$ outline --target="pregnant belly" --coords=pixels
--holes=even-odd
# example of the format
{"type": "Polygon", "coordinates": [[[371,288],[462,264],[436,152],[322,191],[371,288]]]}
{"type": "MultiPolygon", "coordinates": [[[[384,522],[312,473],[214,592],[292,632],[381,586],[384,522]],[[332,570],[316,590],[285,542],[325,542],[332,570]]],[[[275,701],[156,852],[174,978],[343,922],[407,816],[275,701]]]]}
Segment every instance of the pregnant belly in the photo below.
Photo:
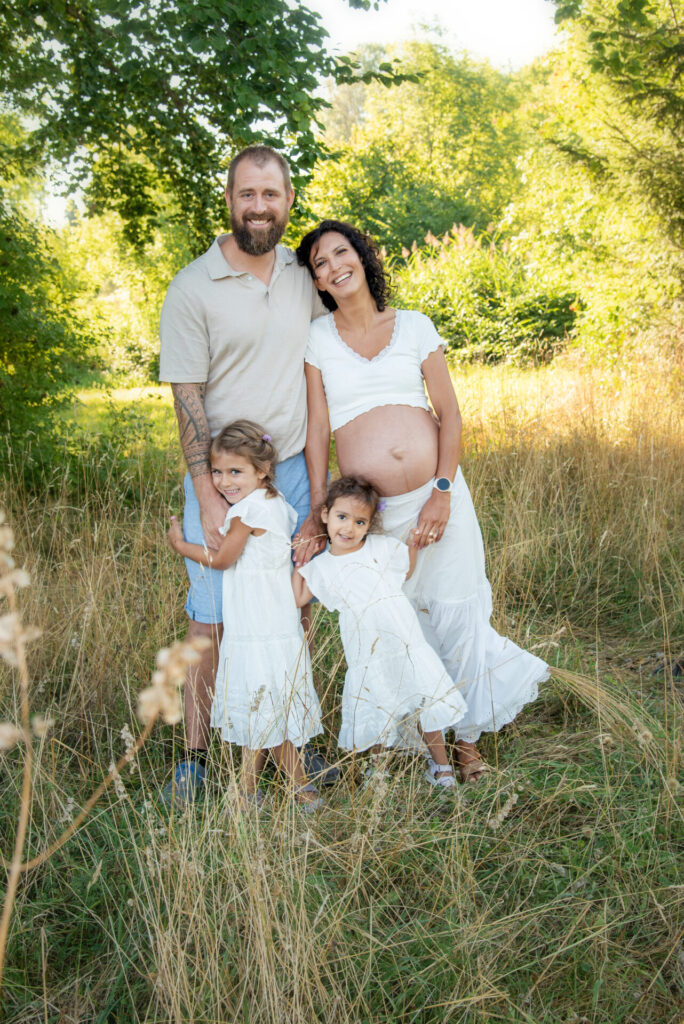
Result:
{"type": "Polygon", "coordinates": [[[356,418],[335,432],[335,437],[338,465],[342,475],[362,477],[372,484],[381,495],[390,496],[404,493],[420,487],[435,475],[438,455],[438,426],[433,416],[424,409],[395,405],[378,407],[356,418]]]}

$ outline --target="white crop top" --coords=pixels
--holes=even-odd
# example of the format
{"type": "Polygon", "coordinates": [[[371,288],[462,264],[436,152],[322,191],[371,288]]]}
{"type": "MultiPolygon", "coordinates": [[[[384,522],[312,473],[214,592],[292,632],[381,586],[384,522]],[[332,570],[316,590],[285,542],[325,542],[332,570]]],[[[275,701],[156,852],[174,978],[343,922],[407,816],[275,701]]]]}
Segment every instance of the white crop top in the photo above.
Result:
{"type": "Polygon", "coordinates": [[[304,361],[321,371],[330,417],[331,430],[335,431],[356,417],[381,405],[405,405],[428,409],[421,366],[424,360],[443,343],[430,319],[418,311],[397,310],[393,333],[389,344],[370,360],[353,351],[340,337],[332,314],[319,318],[311,323],[309,341],[304,361]]]}

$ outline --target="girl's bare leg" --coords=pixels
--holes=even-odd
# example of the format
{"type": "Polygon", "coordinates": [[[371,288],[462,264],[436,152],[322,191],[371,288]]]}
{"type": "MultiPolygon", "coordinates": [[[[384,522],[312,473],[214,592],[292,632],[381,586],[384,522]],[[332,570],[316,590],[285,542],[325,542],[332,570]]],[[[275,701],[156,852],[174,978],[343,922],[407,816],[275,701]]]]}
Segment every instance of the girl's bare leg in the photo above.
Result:
{"type": "Polygon", "coordinates": [[[296,798],[302,802],[314,802],[319,798],[315,790],[305,791],[304,788],[309,784],[298,749],[289,741],[285,741],[279,746],[271,748],[271,753],[280,769],[291,781],[297,791],[296,798]]]}
{"type": "MultiPolygon", "coordinates": [[[[442,732],[440,730],[429,732],[425,732],[419,726],[419,731],[428,748],[431,758],[436,765],[445,766],[449,766],[449,762],[442,732]]],[[[447,772],[435,772],[435,778],[437,780],[452,773],[451,769],[447,772]]]]}
{"type": "Polygon", "coordinates": [[[257,792],[260,775],[265,765],[267,753],[265,750],[255,750],[247,748],[242,748],[242,757],[241,788],[246,794],[251,795],[257,792]]]}

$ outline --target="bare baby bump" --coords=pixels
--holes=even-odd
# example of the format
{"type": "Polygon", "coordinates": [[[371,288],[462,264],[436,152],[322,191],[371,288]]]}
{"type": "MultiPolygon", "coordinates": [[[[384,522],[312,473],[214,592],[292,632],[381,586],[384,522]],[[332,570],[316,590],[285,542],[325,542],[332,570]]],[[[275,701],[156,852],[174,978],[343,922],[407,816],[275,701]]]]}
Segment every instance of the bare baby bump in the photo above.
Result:
{"type": "Polygon", "coordinates": [[[335,438],[338,464],[341,474],[362,477],[372,484],[381,495],[388,496],[405,493],[421,486],[435,475],[438,455],[438,425],[432,414],[423,409],[407,406],[392,405],[377,407],[357,417],[336,431],[335,438]]]}

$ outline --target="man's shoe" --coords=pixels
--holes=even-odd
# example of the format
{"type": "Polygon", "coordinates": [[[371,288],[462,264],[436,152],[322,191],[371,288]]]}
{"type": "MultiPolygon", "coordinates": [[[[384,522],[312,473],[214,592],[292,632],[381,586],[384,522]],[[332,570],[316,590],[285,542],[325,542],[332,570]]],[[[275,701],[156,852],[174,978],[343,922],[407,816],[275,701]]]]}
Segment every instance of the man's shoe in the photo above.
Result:
{"type": "Polygon", "coordinates": [[[172,779],[164,786],[161,792],[161,799],[163,803],[170,807],[175,805],[176,809],[182,809],[189,804],[194,803],[204,790],[206,778],[206,767],[197,760],[181,761],[176,765],[172,779]]]}
{"type": "Polygon", "coordinates": [[[320,752],[307,743],[300,750],[305,772],[308,778],[317,785],[331,786],[338,782],[340,775],[340,769],[336,766],[330,765],[320,752]]]}

